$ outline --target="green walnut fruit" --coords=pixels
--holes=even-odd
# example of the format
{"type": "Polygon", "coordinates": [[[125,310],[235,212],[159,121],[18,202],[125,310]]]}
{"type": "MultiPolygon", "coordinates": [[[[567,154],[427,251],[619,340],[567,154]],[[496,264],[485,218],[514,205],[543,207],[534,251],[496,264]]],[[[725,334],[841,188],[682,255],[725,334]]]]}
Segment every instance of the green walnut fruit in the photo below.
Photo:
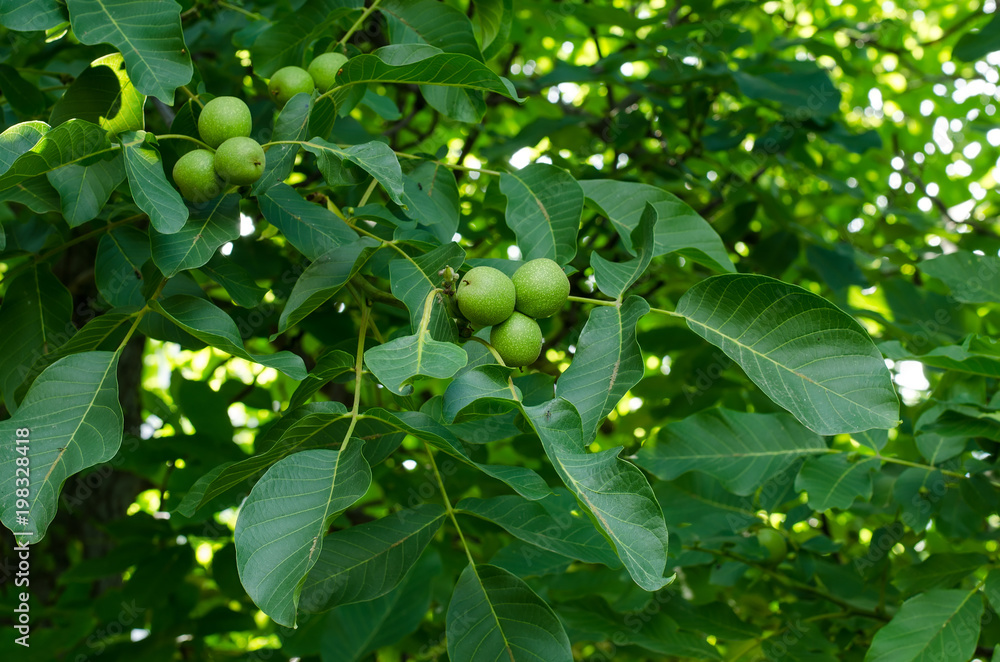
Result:
{"type": "Polygon", "coordinates": [[[456,295],[459,311],[472,323],[484,326],[492,326],[509,318],[514,311],[516,297],[514,284],[508,276],[494,267],[480,266],[469,270],[461,279],[456,295]]]}
{"type": "Polygon", "coordinates": [[[311,93],[315,88],[315,82],[307,71],[297,66],[288,66],[276,71],[269,81],[268,88],[270,93],[279,107],[283,107],[292,97],[299,93],[311,93]]]}
{"type": "Polygon", "coordinates": [[[526,366],[535,362],[538,358],[542,349],[543,338],[540,328],[535,320],[518,312],[513,312],[507,320],[491,328],[490,342],[507,366],[514,367],[526,366]]]}
{"type": "Polygon", "coordinates": [[[247,137],[251,134],[252,122],[251,114],[247,105],[239,98],[228,96],[214,98],[206,103],[198,119],[198,130],[202,140],[215,149],[228,139],[235,137],[247,137]]]}
{"type": "Polygon", "coordinates": [[[780,563],[786,557],[788,550],[784,536],[777,531],[771,528],[762,528],[757,533],[757,538],[759,543],[768,553],[767,561],[772,564],[780,563]]]}
{"type": "Polygon", "coordinates": [[[217,196],[221,190],[221,183],[216,175],[214,164],[215,156],[210,150],[198,149],[188,152],[179,158],[173,167],[172,174],[174,180],[184,198],[192,202],[198,203],[205,202],[217,196]]]}
{"type": "Polygon", "coordinates": [[[265,155],[261,146],[253,139],[246,137],[233,137],[221,144],[216,151],[214,158],[214,168],[219,177],[225,182],[239,186],[251,185],[260,178],[265,168],[265,155]]]}
{"type": "Polygon", "coordinates": [[[517,269],[512,279],[516,290],[516,310],[529,316],[538,319],[550,317],[562,309],[569,294],[570,286],[568,278],[556,262],[547,258],[539,258],[527,262],[517,269]]]}
{"type": "Polygon", "coordinates": [[[336,75],[344,64],[348,61],[347,57],[339,53],[325,53],[315,58],[308,66],[308,74],[311,76],[320,92],[326,93],[335,83],[336,75]]]}

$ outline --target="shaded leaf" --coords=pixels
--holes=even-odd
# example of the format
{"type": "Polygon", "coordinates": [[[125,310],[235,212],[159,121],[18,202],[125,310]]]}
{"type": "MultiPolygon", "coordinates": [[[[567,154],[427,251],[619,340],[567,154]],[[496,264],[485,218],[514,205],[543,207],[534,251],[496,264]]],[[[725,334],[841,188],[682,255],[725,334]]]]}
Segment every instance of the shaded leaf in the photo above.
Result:
{"type": "MultiPolygon", "coordinates": [[[[311,95],[304,93],[299,93],[289,99],[279,112],[274,124],[274,129],[271,141],[301,141],[307,139],[310,114],[313,106],[311,95]]],[[[251,187],[251,195],[258,196],[273,186],[282,182],[291,174],[300,146],[296,144],[273,144],[266,149],[265,172],[251,187]]]]}
{"type": "Polygon", "coordinates": [[[288,456],[271,467],[254,487],[240,510],[235,529],[237,563],[241,581],[254,602],[276,622],[287,627],[295,627],[297,607],[304,580],[322,552],[325,531],[333,519],[363,496],[372,481],[370,469],[361,452],[363,442],[356,440],[339,450],[308,450],[288,456]],[[296,506],[293,511],[286,506],[293,498],[296,506]]]}
{"type": "Polygon", "coordinates": [[[950,288],[955,299],[967,303],[1000,302],[1000,258],[996,255],[979,255],[968,251],[960,250],[933,259],[920,262],[919,267],[922,272],[943,282],[950,288]]]}
{"type": "Polygon", "coordinates": [[[126,225],[114,228],[102,236],[99,243],[95,263],[95,283],[100,294],[113,306],[144,306],[146,299],[143,293],[143,280],[142,267],[150,259],[151,251],[147,233],[134,227],[126,225]]]}
{"type": "Polygon", "coordinates": [[[63,216],[70,227],[76,227],[97,217],[116,187],[124,180],[126,175],[122,154],[114,154],[107,158],[101,159],[87,165],[72,164],[63,166],[47,173],[48,180],[60,195],[63,216]]]}
{"type": "Polygon", "coordinates": [[[30,478],[27,523],[19,523],[15,494],[15,465],[20,453],[8,452],[4,458],[4,473],[0,483],[2,522],[15,534],[34,534],[15,536],[19,542],[36,543],[42,539],[56,514],[61,488],[68,477],[94,465],[111,460],[120,448],[124,423],[118,396],[117,376],[118,354],[110,352],[85,352],[60,359],[44,370],[29,390],[22,404],[13,417],[0,423],[0,435],[13,447],[15,438],[25,438],[15,432],[20,429],[28,429],[28,451],[30,478]]]}
{"type": "Polygon", "coordinates": [[[535,594],[527,584],[509,572],[495,566],[481,564],[467,566],[459,578],[450,601],[446,618],[448,657],[455,662],[475,662],[482,659],[537,660],[549,662],[572,662],[573,658],[569,641],[559,620],[545,602],[535,594]]]}
{"type": "Polygon", "coordinates": [[[279,182],[257,196],[258,203],[265,219],[280,230],[292,245],[311,260],[317,260],[324,254],[335,248],[356,242],[359,236],[342,220],[331,211],[321,205],[305,200],[292,187],[279,182]]]}
{"type": "Polygon", "coordinates": [[[150,232],[153,261],[165,277],[170,278],[185,270],[201,267],[209,261],[216,250],[226,243],[236,240],[239,236],[239,194],[226,194],[192,210],[188,219],[180,230],[167,235],[155,229],[150,232]]]}
{"type": "Polygon", "coordinates": [[[423,552],[438,530],[445,515],[445,510],[440,505],[425,503],[411,509],[405,509],[376,520],[331,533],[323,540],[323,550],[304,582],[301,597],[302,610],[313,612],[323,611],[339,605],[372,600],[388,593],[398,585],[423,552]]]}
{"type": "Polygon", "coordinates": [[[45,265],[39,265],[22,274],[9,283],[0,308],[0,328],[4,329],[0,337],[0,390],[8,410],[12,413],[17,410],[15,394],[35,363],[67,341],[76,330],[72,323],[73,301],[70,293],[45,265]]]}
{"type": "Polygon", "coordinates": [[[872,492],[872,472],[878,470],[880,463],[878,459],[864,459],[851,463],[843,453],[816,457],[807,457],[800,470],[795,482],[796,490],[808,492],[808,506],[818,511],[822,512],[831,508],[845,510],[859,497],[864,501],[870,500],[872,492]]]}
{"type": "Polygon", "coordinates": [[[576,499],[566,489],[559,489],[552,495],[538,501],[530,501],[519,496],[507,495],[487,499],[467,498],[457,503],[456,510],[493,522],[521,540],[570,558],[590,563],[601,563],[613,568],[620,567],[620,562],[614,550],[586,516],[578,512],[576,499]]]}
{"type": "Polygon", "coordinates": [[[202,266],[200,270],[225,289],[236,305],[246,308],[253,308],[260,304],[268,290],[257,285],[250,273],[234,261],[220,253],[215,253],[206,265],[202,266]]]}
{"type": "Polygon", "coordinates": [[[663,480],[671,480],[689,471],[698,471],[712,476],[737,495],[748,495],[764,482],[788,467],[799,457],[828,452],[821,437],[805,428],[787,414],[746,413],[722,409],[708,409],[677,422],[669,423],[662,427],[654,442],[645,444],[637,454],[636,463],[663,480]]]}
{"type": "Polygon", "coordinates": [[[378,241],[365,237],[361,237],[350,243],[339,246],[321,255],[305,269],[294,285],[279,319],[278,332],[283,332],[303,319],[337,293],[361,268],[379,245],[378,241]]]}
{"type": "Polygon", "coordinates": [[[189,333],[203,342],[234,356],[278,370],[295,380],[305,379],[307,373],[304,363],[300,357],[288,351],[282,351],[265,355],[248,353],[244,347],[236,324],[225,312],[206,300],[184,294],[171,296],[152,302],[151,306],[189,333]]]}

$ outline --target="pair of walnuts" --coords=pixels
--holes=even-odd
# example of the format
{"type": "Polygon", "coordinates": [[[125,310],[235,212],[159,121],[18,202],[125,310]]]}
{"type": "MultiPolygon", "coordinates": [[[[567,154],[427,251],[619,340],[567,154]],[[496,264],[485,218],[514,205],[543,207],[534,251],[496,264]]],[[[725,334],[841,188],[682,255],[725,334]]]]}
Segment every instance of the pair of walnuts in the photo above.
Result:
{"type": "MultiPolygon", "coordinates": [[[[227,185],[246,186],[255,183],[265,171],[266,162],[264,150],[258,142],[249,137],[252,129],[252,116],[246,103],[237,97],[225,96],[213,99],[204,105],[198,119],[198,131],[201,138],[211,149],[198,149],[185,153],[176,163],[172,172],[173,178],[184,198],[195,203],[205,202],[217,196],[227,185]]],[[[338,53],[325,53],[315,58],[310,64],[308,70],[293,66],[281,68],[271,77],[268,87],[270,93],[280,108],[298,93],[310,94],[317,88],[324,93],[334,84],[337,73],[348,58],[338,53]]]]}
{"type": "Polygon", "coordinates": [[[536,320],[549,317],[561,310],[568,298],[570,287],[568,278],[556,262],[546,258],[538,258],[527,262],[517,269],[512,278],[495,268],[486,266],[474,267],[462,277],[455,295],[459,309],[463,316],[475,325],[490,326],[490,343],[507,366],[514,367],[525,366],[535,362],[540,354],[544,337],[536,320]]]}

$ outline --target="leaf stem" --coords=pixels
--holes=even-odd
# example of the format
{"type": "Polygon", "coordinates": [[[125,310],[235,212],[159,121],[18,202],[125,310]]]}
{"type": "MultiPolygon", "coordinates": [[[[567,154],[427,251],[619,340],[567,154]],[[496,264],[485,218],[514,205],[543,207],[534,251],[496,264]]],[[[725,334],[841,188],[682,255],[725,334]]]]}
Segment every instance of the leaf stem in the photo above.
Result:
{"type": "Polygon", "coordinates": [[[613,300],[613,301],[583,297],[573,296],[569,296],[566,298],[570,301],[581,303],[586,303],[596,305],[613,307],[617,307],[620,305],[620,301],[613,300]]]}
{"type": "Polygon", "coordinates": [[[336,47],[339,48],[344,47],[346,53],[346,49],[345,45],[347,41],[361,26],[366,19],[373,13],[382,0],[374,0],[371,6],[367,8],[357,20],[337,43],[336,47]]]}
{"type": "Polygon", "coordinates": [[[259,14],[252,12],[240,7],[221,0],[219,0],[218,5],[223,8],[229,9],[245,16],[254,21],[261,20],[265,20],[265,17],[259,14]]]}
{"type": "Polygon", "coordinates": [[[152,310],[150,303],[158,298],[162,292],[167,280],[163,279],[160,283],[150,298],[142,308],[135,313],[135,318],[132,324],[116,351],[121,352],[130,340],[145,315],[152,310]]]}
{"type": "Polygon", "coordinates": [[[200,107],[204,108],[204,105],[199,98],[199,95],[194,94],[190,90],[186,85],[183,85],[178,88],[187,95],[189,99],[197,103],[200,107]]]}
{"type": "Polygon", "coordinates": [[[193,137],[182,134],[163,134],[161,135],[155,135],[156,140],[173,139],[178,139],[187,140],[196,143],[206,149],[213,152],[216,151],[206,143],[193,137]]]}
{"type": "Polygon", "coordinates": [[[362,300],[361,312],[362,316],[358,338],[355,366],[355,388],[351,412],[350,413],[351,419],[341,446],[341,452],[348,446],[359,416],[363,374],[363,359],[370,308],[366,301],[362,300]]]}
{"type": "Polygon", "coordinates": [[[373,178],[370,184],[365,192],[362,197],[357,206],[361,207],[365,205],[378,184],[378,179],[373,178]]]}
{"type": "Polygon", "coordinates": [[[434,475],[438,484],[447,513],[453,524],[457,532],[467,557],[472,567],[475,568],[476,564],[457,519],[442,478],[435,461],[433,452],[428,443],[424,440],[424,445],[427,452],[434,475]]]}

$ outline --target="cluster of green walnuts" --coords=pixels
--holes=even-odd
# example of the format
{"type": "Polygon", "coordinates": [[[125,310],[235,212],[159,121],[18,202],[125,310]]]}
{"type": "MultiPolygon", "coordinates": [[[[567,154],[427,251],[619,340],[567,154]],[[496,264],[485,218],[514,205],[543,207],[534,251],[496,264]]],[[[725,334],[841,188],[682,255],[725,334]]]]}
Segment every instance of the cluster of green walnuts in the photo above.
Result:
{"type": "Polygon", "coordinates": [[[496,268],[485,266],[473,267],[461,279],[455,295],[460,313],[473,324],[491,327],[490,343],[507,366],[518,367],[533,364],[539,357],[543,342],[542,332],[536,320],[550,317],[562,309],[569,295],[570,286],[568,278],[556,262],[545,257],[526,262],[520,266],[511,278],[496,268]]]}
{"type": "MultiPolygon", "coordinates": [[[[249,108],[244,101],[235,97],[225,96],[213,99],[205,104],[199,116],[197,125],[200,138],[212,149],[198,149],[185,153],[176,163],[172,172],[173,179],[184,198],[195,203],[203,203],[217,196],[227,185],[247,186],[257,181],[264,172],[266,163],[264,150],[258,142],[251,138],[252,120],[249,108]]],[[[339,53],[326,53],[314,58],[307,70],[294,66],[285,67],[275,72],[268,84],[268,90],[280,108],[298,93],[311,94],[315,88],[324,93],[333,85],[338,71],[348,59],[339,53]]]]}

